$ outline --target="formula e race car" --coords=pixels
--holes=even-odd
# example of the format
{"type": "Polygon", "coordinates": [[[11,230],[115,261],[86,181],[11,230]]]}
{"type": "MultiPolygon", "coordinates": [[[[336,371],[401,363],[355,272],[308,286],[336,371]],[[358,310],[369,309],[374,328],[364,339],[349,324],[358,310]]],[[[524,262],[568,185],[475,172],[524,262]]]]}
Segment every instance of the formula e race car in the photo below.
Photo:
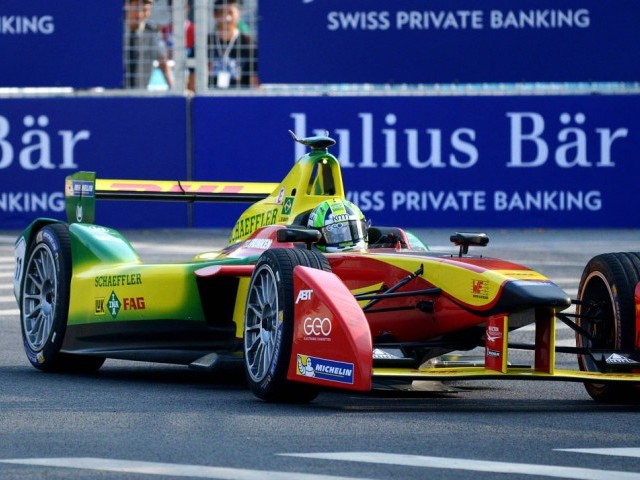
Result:
{"type": "Polygon", "coordinates": [[[299,159],[281,183],[183,182],[97,179],[93,172],[78,172],[66,178],[65,188],[67,223],[40,217],[19,235],[15,245],[16,271],[13,288],[20,308],[24,349],[33,367],[47,371],[96,371],[107,358],[173,363],[215,370],[234,360],[243,362],[248,383],[255,396],[268,401],[307,402],[327,388],[361,391],[420,380],[503,379],[562,380],[584,382],[588,392],[596,401],[619,402],[637,401],[640,396],[640,253],[613,253],[596,256],[585,267],[576,301],[541,273],[507,261],[470,254],[468,249],[487,245],[489,238],[482,233],[455,233],[450,240],[459,248],[453,253],[433,253],[416,236],[398,227],[370,227],[357,207],[346,200],[339,162],[328,150],[335,142],[326,135],[297,139],[311,150],[299,159]],[[94,224],[96,198],[149,200],[251,202],[232,229],[228,245],[219,251],[200,254],[188,262],[168,264],[143,264],[131,244],[116,230],[94,224]],[[439,361],[448,352],[469,350],[484,347],[483,360],[474,364],[439,361]],[[555,324],[562,321],[576,332],[576,347],[555,346],[555,324]],[[535,340],[531,345],[509,342],[511,331],[535,324],[535,340]],[[579,370],[556,369],[556,352],[576,354],[579,370]],[[512,364],[508,354],[515,349],[532,351],[531,365],[512,364]]]}

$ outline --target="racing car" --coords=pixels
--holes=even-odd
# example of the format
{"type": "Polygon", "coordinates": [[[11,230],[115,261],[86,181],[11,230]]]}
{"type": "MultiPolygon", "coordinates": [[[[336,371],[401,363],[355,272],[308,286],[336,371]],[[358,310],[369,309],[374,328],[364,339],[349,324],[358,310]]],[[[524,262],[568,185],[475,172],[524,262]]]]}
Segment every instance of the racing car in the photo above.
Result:
{"type": "Polygon", "coordinates": [[[65,179],[66,222],[39,217],[16,238],[14,291],[19,307],[24,348],[31,365],[43,371],[96,372],[107,358],[182,364],[205,370],[223,369],[234,362],[242,362],[251,391],[260,399],[277,402],[309,402],[325,389],[367,392],[375,388],[425,380],[506,379],[583,381],[590,396],[600,402],[636,402],[640,396],[640,253],[611,253],[595,256],[586,266],[574,300],[547,277],[520,264],[476,254],[490,239],[483,233],[456,232],[449,238],[455,246],[450,252],[434,252],[407,229],[370,225],[356,206],[347,200],[338,159],[328,151],[335,141],[327,135],[297,138],[308,149],[280,183],[210,182],[100,179],[94,172],[77,172],[65,179]],[[118,230],[95,224],[96,199],[202,202],[249,202],[249,206],[238,219],[224,248],[198,255],[186,262],[157,264],[143,263],[135,249],[118,230]],[[576,347],[556,346],[555,338],[558,321],[576,331],[576,347]],[[443,361],[450,352],[478,349],[484,349],[482,362],[443,361]],[[528,325],[535,325],[535,340],[531,345],[510,342],[510,333],[528,325]],[[579,368],[570,370],[556,368],[557,352],[575,354],[579,368]],[[509,361],[511,351],[526,350],[533,352],[530,364],[509,361]]]}

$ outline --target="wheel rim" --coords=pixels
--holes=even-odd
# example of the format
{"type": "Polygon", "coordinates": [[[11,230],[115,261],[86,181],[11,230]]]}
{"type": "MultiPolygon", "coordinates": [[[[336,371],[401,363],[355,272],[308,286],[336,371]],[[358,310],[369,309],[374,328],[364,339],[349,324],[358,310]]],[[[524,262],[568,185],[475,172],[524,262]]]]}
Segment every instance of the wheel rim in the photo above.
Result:
{"type": "Polygon", "coordinates": [[[22,303],[22,318],[25,337],[30,348],[35,351],[42,350],[52,330],[57,297],[57,290],[56,269],[53,256],[48,246],[41,244],[33,252],[27,265],[22,303]]]}
{"type": "MultiPolygon", "coordinates": [[[[599,306],[594,316],[599,319],[599,323],[594,323],[590,322],[586,323],[581,322],[581,326],[593,336],[593,341],[582,335],[578,335],[577,340],[578,347],[599,348],[616,348],[617,328],[615,320],[613,293],[605,277],[599,272],[594,272],[587,278],[583,289],[579,297],[587,306],[581,306],[580,309],[579,317],[583,315],[583,310],[588,306],[597,304],[599,306]]],[[[598,371],[598,367],[590,356],[583,354],[580,358],[586,370],[593,371],[598,371]]]]}
{"type": "Polygon", "coordinates": [[[245,314],[245,360],[248,372],[252,380],[256,382],[262,381],[268,372],[276,352],[276,343],[278,336],[278,290],[275,276],[273,270],[266,264],[259,267],[250,286],[245,314]]]}

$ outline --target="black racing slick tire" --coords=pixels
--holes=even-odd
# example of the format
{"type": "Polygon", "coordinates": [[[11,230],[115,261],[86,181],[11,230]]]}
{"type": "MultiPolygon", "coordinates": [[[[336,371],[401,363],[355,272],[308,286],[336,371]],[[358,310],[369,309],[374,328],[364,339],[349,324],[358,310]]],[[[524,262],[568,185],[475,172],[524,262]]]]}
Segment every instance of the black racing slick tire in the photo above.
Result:
{"type": "Polygon", "coordinates": [[[292,348],[294,324],[293,267],[300,265],[327,271],[331,270],[328,260],[319,252],[295,248],[293,249],[272,249],[264,252],[257,263],[250,282],[245,309],[244,348],[245,368],[249,385],[254,395],[263,400],[271,402],[304,403],[311,401],[319,394],[318,387],[286,380],[292,348]]]}
{"type": "Polygon", "coordinates": [[[28,359],[35,368],[45,371],[64,371],[87,372],[94,371],[100,368],[104,362],[104,358],[98,357],[74,355],[60,352],[66,329],[69,305],[72,263],[71,256],[71,244],[67,224],[51,224],[44,227],[36,233],[27,253],[21,289],[21,300],[20,304],[21,328],[24,348],[28,359]]]}
{"type": "MultiPolygon", "coordinates": [[[[634,294],[636,285],[640,280],[640,253],[607,253],[592,258],[584,269],[578,289],[578,325],[588,332],[588,336],[577,332],[576,342],[578,347],[609,350],[635,350],[636,311],[634,294]]],[[[585,382],[585,387],[589,395],[596,401],[610,403],[640,403],[640,384],[622,383],[599,383],[585,382]]],[[[590,355],[578,355],[579,368],[584,371],[600,371],[594,360],[590,355]]]]}

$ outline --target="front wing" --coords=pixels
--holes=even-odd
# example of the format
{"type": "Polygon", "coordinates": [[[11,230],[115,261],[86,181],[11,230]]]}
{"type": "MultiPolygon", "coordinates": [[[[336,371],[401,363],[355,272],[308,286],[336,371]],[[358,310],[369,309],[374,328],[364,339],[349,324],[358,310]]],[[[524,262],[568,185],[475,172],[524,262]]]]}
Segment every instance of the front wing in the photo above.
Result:
{"type": "Polygon", "coordinates": [[[288,380],[342,389],[368,391],[377,380],[398,380],[402,381],[425,380],[469,380],[492,379],[531,380],[553,380],[583,382],[627,382],[640,383],[640,359],[630,355],[623,357],[615,352],[602,352],[603,364],[618,368],[623,361],[629,371],[591,372],[556,368],[556,314],[550,309],[536,315],[533,365],[511,365],[509,361],[509,317],[497,315],[487,318],[484,361],[482,366],[432,366],[421,368],[378,367],[373,364],[375,346],[364,313],[352,294],[335,274],[300,266],[294,269],[294,284],[295,308],[294,339],[288,374],[288,380]]]}

